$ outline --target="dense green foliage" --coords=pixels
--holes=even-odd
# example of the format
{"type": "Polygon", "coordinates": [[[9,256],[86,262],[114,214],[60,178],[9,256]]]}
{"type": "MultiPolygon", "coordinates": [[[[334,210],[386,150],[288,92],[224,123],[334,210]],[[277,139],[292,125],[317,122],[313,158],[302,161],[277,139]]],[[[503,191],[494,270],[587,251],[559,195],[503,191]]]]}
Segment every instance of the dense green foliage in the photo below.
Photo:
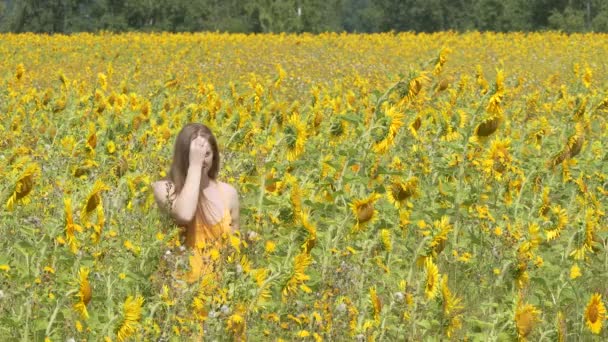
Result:
{"type": "Polygon", "coordinates": [[[170,0],[164,1],[128,0],[0,0],[0,32],[34,32],[65,33],[106,30],[113,31],[162,31],[181,32],[210,31],[258,33],[263,32],[311,32],[340,31],[357,32],[406,31],[431,32],[444,30],[517,31],[530,31],[551,29],[569,32],[608,31],[608,2],[601,0],[386,0],[254,0],[249,1],[227,0],[170,0]]]}

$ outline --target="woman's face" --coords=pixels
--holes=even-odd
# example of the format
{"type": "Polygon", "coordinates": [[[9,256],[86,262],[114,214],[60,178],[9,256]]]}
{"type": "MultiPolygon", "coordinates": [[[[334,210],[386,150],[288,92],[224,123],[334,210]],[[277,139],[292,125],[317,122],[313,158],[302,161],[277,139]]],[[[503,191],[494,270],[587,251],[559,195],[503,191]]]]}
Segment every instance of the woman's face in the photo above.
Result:
{"type": "Polygon", "coordinates": [[[213,152],[210,143],[206,137],[202,137],[205,141],[205,145],[203,156],[204,154],[203,164],[202,166],[204,174],[208,174],[213,162],[213,152]]]}

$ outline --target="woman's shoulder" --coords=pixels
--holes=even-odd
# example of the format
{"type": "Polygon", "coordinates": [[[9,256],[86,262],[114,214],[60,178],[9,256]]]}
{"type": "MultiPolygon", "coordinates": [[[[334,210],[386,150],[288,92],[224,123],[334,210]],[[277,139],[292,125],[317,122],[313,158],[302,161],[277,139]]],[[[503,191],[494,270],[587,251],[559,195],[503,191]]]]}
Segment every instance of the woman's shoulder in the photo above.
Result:
{"type": "Polygon", "coordinates": [[[228,183],[220,181],[217,181],[218,185],[220,186],[221,190],[231,195],[236,195],[238,194],[236,189],[235,188],[235,187],[228,183]]]}
{"type": "Polygon", "coordinates": [[[167,190],[165,189],[170,188],[174,187],[174,183],[169,179],[161,179],[151,183],[151,185],[154,190],[160,189],[167,190]]]}
{"type": "Polygon", "coordinates": [[[170,196],[174,194],[174,188],[175,188],[174,184],[171,180],[167,179],[162,179],[157,181],[156,181],[151,184],[152,189],[155,196],[158,199],[165,197],[168,195],[170,196]]]}

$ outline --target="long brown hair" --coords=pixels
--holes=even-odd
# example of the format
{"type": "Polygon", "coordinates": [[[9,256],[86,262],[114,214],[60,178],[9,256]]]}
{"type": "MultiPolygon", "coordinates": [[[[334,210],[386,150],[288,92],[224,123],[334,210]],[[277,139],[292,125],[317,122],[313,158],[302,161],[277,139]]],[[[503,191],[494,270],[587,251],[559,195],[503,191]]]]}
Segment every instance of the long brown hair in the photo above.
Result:
{"type": "Polygon", "coordinates": [[[208,172],[208,177],[213,180],[216,180],[219,170],[220,159],[218,145],[215,137],[209,128],[205,125],[198,123],[190,123],[183,127],[177,136],[175,142],[172,165],[171,166],[168,177],[174,184],[176,194],[180,193],[184,185],[189,165],[190,144],[196,137],[201,136],[208,140],[213,153],[212,164],[208,172]]]}

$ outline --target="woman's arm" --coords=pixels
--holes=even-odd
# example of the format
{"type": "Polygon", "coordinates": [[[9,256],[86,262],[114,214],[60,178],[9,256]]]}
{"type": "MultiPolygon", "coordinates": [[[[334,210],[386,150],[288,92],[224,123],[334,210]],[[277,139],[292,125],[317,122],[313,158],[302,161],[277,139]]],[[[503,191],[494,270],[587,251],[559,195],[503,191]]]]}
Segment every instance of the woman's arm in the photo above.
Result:
{"type": "Polygon", "coordinates": [[[155,198],[160,207],[168,210],[168,211],[179,224],[185,224],[190,222],[193,218],[195,214],[198,202],[201,173],[201,168],[195,165],[189,167],[185,182],[182,191],[176,196],[173,183],[169,181],[160,181],[153,183],[154,193],[155,198]]]}
{"type": "Polygon", "coordinates": [[[189,165],[183,187],[179,194],[175,194],[173,182],[167,181],[161,181],[153,184],[155,198],[162,207],[167,209],[179,224],[186,224],[193,220],[198,203],[203,162],[206,154],[210,149],[208,142],[202,137],[198,136],[190,142],[189,161],[189,165]]]}

